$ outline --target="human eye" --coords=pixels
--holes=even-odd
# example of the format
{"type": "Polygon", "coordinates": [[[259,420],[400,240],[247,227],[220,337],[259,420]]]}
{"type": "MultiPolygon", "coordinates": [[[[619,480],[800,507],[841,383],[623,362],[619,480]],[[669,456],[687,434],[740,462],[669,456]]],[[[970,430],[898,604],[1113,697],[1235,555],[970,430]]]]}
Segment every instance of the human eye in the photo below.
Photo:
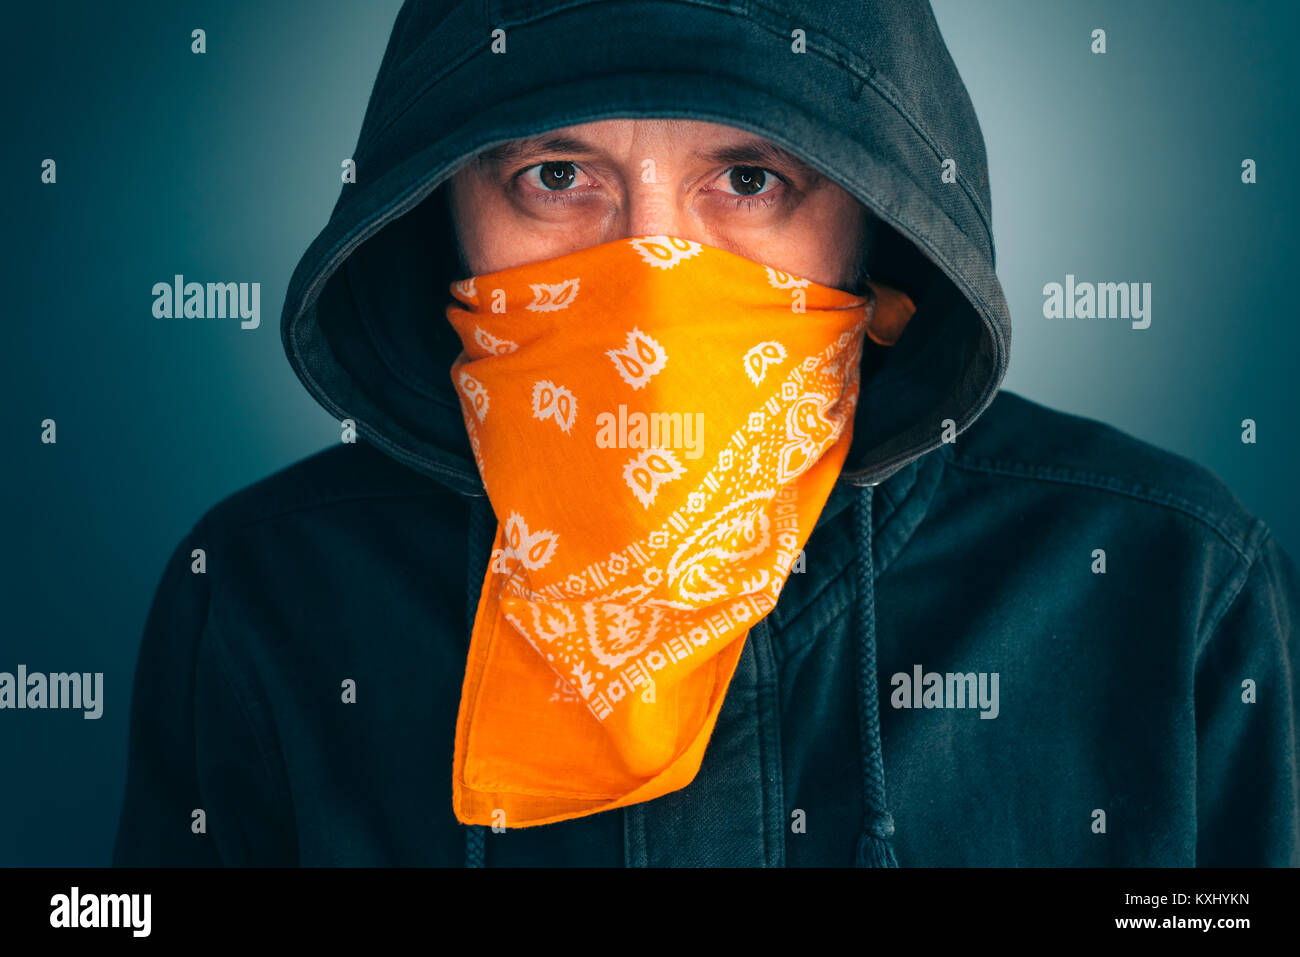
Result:
{"type": "Polygon", "coordinates": [[[574,161],[561,161],[540,162],[524,168],[515,174],[515,179],[528,198],[544,202],[567,202],[574,198],[573,194],[587,192],[586,187],[596,186],[574,161]]]}
{"type": "Polygon", "coordinates": [[[745,208],[751,208],[757,206],[768,206],[775,202],[786,182],[779,173],[763,167],[738,165],[731,167],[720,175],[717,181],[717,191],[734,205],[745,208]]]}

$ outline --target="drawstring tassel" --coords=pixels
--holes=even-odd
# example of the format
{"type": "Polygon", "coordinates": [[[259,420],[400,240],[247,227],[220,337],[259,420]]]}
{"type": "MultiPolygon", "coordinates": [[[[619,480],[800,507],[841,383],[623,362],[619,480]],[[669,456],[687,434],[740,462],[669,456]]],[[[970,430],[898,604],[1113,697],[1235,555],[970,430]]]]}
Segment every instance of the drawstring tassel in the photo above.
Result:
{"type": "Polygon", "coordinates": [[[886,814],[884,818],[874,824],[859,837],[855,867],[897,868],[898,864],[892,846],[887,839],[893,835],[894,827],[891,815],[886,814]]]}

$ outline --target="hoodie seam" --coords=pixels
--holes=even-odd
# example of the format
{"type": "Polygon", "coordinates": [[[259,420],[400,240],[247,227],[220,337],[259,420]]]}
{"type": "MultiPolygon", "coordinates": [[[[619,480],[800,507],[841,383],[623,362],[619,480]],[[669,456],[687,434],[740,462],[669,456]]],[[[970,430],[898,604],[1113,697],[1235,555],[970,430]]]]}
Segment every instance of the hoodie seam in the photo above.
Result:
{"type": "MultiPolygon", "coordinates": [[[[970,186],[968,177],[963,175],[963,171],[959,170],[957,176],[968,196],[979,212],[990,235],[990,265],[996,268],[996,259],[993,248],[992,237],[992,208],[986,207],[979,191],[970,186]]],[[[927,2],[922,5],[927,13],[935,35],[946,50],[947,45],[935,15],[932,3],[927,2]]],[[[991,179],[989,175],[987,154],[981,168],[984,181],[980,184],[988,187],[991,195],[991,179]]],[[[978,117],[975,113],[973,103],[970,103],[969,91],[962,85],[961,92],[966,99],[974,122],[978,125],[978,117]]],[[[981,148],[981,152],[985,152],[982,134],[976,141],[981,148]]],[[[936,148],[936,154],[942,158],[942,153],[936,148]]],[[[953,61],[954,72],[959,73],[953,61]]],[[[905,115],[911,116],[904,110],[905,115]]]]}
{"type": "Polygon", "coordinates": [[[759,727],[758,744],[760,759],[760,775],[761,825],[764,866],[783,866],[785,862],[784,809],[785,803],[781,740],[780,674],[769,622],[765,617],[758,625],[760,634],[754,644],[756,672],[755,688],[759,727]]]}
{"type": "MultiPolygon", "coordinates": [[[[786,648],[787,654],[780,657],[780,663],[784,665],[788,664],[796,653],[804,653],[818,644],[824,637],[823,633],[831,629],[840,627],[844,621],[850,617],[854,609],[855,597],[851,594],[848,599],[830,612],[824,621],[820,621],[816,628],[808,629],[810,636],[809,640],[786,648]]],[[[873,589],[878,580],[873,581],[873,589]]]]}
{"type": "MultiPolygon", "coordinates": [[[[466,45],[458,56],[444,64],[443,68],[430,78],[389,114],[366,139],[371,145],[379,142],[385,133],[437,85],[481,51],[480,45],[466,45]]],[[[514,20],[503,18],[493,19],[492,0],[479,0],[479,14],[488,33],[495,29],[507,30],[526,26],[586,6],[593,6],[597,0],[571,0],[514,20]]],[[[685,5],[725,15],[739,16],[749,22],[758,23],[750,19],[747,8],[739,11],[709,3],[701,3],[690,0],[651,0],[667,5],[685,5]]],[[[358,159],[364,158],[362,151],[358,150],[358,159]]],[[[419,49],[419,45],[409,53],[408,57],[419,49]]]]}
{"type": "Polygon", "coordinates": [[[359,502],[383,501],[387,502],[416,501],[424,499],[445,498],[456,493],[432,491],[421,493],[373,493],[351,494],[328,499],[282,507],[266,513],[244,518],[226,518],[220,514],[223,506],[217,505],[204,516],[204,521],[213,526],[218,533],[236,533],[249,530],[255,526],[308,511],[359,502]]]}
{"type": "MultiPolygon", "coordinates": [[[[199,649],[205,644],[212,648],[218,664],[225,673],[227,679],[237,693],[236,698],[239,708],[255,737],[264,768],[272,780],[269,752],[266,742],[268,736],[262,723],[253,718],[253,709],[249,704],[254,696],[249,686],[237,674],[238,669],[231,667],[229,663],[233,656],[219,620],[219,601],[222,590],[222,581],[214,574],[209,583],[208,606],[204,621],[200,631],[199,649]]],[[[200,522],[199,527],[207,524],[205,520],[200,522]]]]}
{"type": "Polygon", "coordinates": [[[1229,532],[1221,516],[1193,502],[1162,489],[1124,481],[1113,476],[1080,469],[982,457],[960,457],[955,455],[950,459],[953,466],[973,472],[1093,488],[1126,496],[1154,505],[1181,512],[1199,521],[1217,534],[1242,558],[1247,557],[1246,547],[1254,531],[1244,544],[1229,532]]]}
{"type": "Polygon", "coordinates": [[[293,796],[282,763],[275,760],[278,750],[269,743],[272,737],[261,720],[254,715],[257,710],[251,705],[252,697],[250,690],[231,665],[228,644],[224,638],[217,620],[216,597],[214,592],[200,639],[200,647],[206,645],[211,651],[211,658],[220,681],[228,690],[235,707],[256,742],[259,761],[266,784],[283,797],[295,819],[293,796]]]}
{"type": "Polygon", "coordinates": [[[821,603],[824,595],[847,575],[852,568],[854,562],[850,561],[844,563],[836,573],[823,584],[799,609],[791,618],[785,620],[783,631],[796,623],[808,612],[821,603]]]}
{"type": "Polygon", "coordinates": [[[1204,626],[1196,639],[1195,659],[1200,660],[1227,612],[1243,589],[1254,569],[1261,549],[1272,536],[1267,524],[1261,520],[1257,520],[1248,539],[1249,547],[1239,558],[1236,569],[1220,589],[1219,597],[1211,607],[1204,626]]]}
{"type": "MultiPolygon", "coordinates": [[[[378,77],[387,76],[400,65],[399,58],[405,48],[405,42],[410,26],[414,5],[404,0],[396,15],[388,44],[376,75],[378,77]]],[[[362,128],[364,129],[367,120],[373,120],[370,106],[363,117],[362,128]]],[[[354,158],[361,159],[359,146],[354,158]]]]}
{"type": "MultiPolygon", "coordinates": [[[[877,487],[877,494],[885,499],[889,511],[881,510],[878,519],[873,518],[873,551],[876,546],[874,540],[887,538],[889,520],[895,515],[916,488],[921,479],[919,459],[914,459],[918,470],[905,492],[891,488],[886,481],[877,487]]],[[[854,562],[852,558],[829,578],[788,618],[782,615],[780,619],[782,633],[789,632],[807,614],[815,610],[825,595],[853,570],[854,562]]],[[[873,582],[879,581],[893,556],[879,562],[875,562],[873,554],[873,582]]],[[[836,620],[851,603],[851,598],[830,612],[832,621],[836,620]]],[[[781,660],[787,660],[788,655],[782,653],[781,660]]],[[[783,652],[795,650],[782,647],[783,652]]]]}
{"type": "MultiPolygon", "coordinates": [[[[480,51],[477,46],[469,45],[464,48],[458,56],[444,63],[443,67],[423,84],[405,101],[378,125],[374,132],[365,137],[369,145],[366,151],[356,150],[358,161],[366,159],[390,128],[394,126],[401,118],[446,77],[453,73],[480,51]]],[[[416,49],[408,53],[408,57],[421,47],[417,44],[416,49]]],[[[377,87],[381,78],[376,78],[377,87]]]]}
{"type": "MultiPolygon", "coordinates": [[[[865,84],[871,86],[885,103],[897,112],[936,158],[943,159],[945,155],[926,128],[920,124],[902,102],[893,84],[865,57],[839,43],[830,36],[826,24],[815,35],[817,42],[810,38],[806,38],[806,49],[816,49],[821,55],[857,78],[860,87],[865,84]]],[[[959,170],[957,176],[964,192],[976,210],[991,248],[992,244],[991,217],[973,191],[963,170],[959,170]]],[[[757,0],[753,6],[771,15],[773,21],[765,24],[751,16],[750,20],[780,37],[785,37],[774,21],[778,18],[790,19],[785,12],[768,7],[757,0]]],[[[923,195],[930,196],[929,191],[908,177],[923,195]]],[[[954,220],[953,225],[966,236],[965,232],[954,220]]]]}

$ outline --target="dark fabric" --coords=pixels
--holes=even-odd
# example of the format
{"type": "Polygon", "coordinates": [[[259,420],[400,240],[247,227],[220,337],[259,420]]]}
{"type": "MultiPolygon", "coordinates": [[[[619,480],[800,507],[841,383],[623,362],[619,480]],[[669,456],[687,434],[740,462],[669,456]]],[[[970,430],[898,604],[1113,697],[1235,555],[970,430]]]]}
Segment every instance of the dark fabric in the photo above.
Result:
{"type": "Polygon", "coordinates": [[[855,505],[854,520],[856,580],[855,584],[857,637],[859,648],[857,702],[859,713],[859,739],[861,772],[863,785],[863,819],[856,860],[858,866],[881,867],[897,867],[897,861],[889,840],[894,834],[893,819],[887,808],[879,714],[874,582],[872,540],[873,486],[864,486],[859,493],[855,505]]]}
{"type": "Polygon", "coordinates": [[[984,143],[971,104],[924,0],[798,2],[426,2],[402,7],[354,151],[358,173],[293,274],[280,327],[288,359],[306,388],[333,416],[356,420],[362,440],[316,454],[220,502],[199,519],[165,566],[148,620],[135,681],[127,788],[114,856],[116,864],[704,866],[1300,864],[1300,790],[1296,763],[1299,572],[1262,523],[1208,470],[1091,420],[1058,412],[999,389],[1008,361],[1011,319],[996,277],[984,143]],[[697,778],[685,788],[644,804],[553,825],[496,833],[454,820],[449,773],[473,607],[493,529],[447,370],[460,345],[442,313],[457,264],[442,183],[473,152],[492,143],[599,118],[639,116],[706,119],[761,133],[849,189],[882,223],[867,266],[875,278],[910,294],[919,310],[894,348],[867,347],[850,460],[773,612],[750,632],[697,778]],[[924,671],[999,675],[999,710],[894,707],[894,676],[924,671]],[[506,30],[507,54],[490,53],[491,31],[506,30]],[[807,53],[790,52],[792,30],[806,31],[807,53]],[[206,574],[190,571],[194,548],[206,550],[206,574]],[[939,179],[945,158],[956,160],[956,183],[939,179]]]}
{"type": "MultiPolygon", "coordinates": [[[[469,635],[472,631],[478,605],[480,588],[474,570],[480,570],[486,575],[496,524],[490,504],[485,496],[476,496],[470,499],[470,513],[468,551],[469,561],[469,572],[466,579],[466,596],[467,600],[465,634],[469,635]]],[[[466,826],[466,867],[485,867],[485,835],[483,826],[466,826]]],[[[466,648],[468,654],[468,642],[466,648]]]]}

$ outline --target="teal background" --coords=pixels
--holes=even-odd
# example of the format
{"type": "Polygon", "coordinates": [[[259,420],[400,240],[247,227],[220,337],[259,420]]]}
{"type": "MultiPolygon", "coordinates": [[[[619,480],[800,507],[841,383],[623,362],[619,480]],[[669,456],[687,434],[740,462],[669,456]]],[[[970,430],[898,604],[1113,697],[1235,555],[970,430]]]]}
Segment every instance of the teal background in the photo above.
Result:
{"type": "MultiPolygon", "coordinates": [[[[144,621],[165,560],[185,532],[216,500],[338,440],[338,426],[302,389],[280,349],[278,318],[292,269],[332,209],[399,1],[274,3],[48,3],[9,9],[0,48],[4,81],[4,278],[7,302],[0,413],[6,430],[2,491],[7,510],[0,584],[0,670],[104,672],[105,717],[92,722],[71,711],[0,711],[0,865],[106,865],[124,782],[131,678],[144,621]],[[236,321],[154,320],[151,287],[178,272],[198,281],[261,282],[261,327],[247,332],[236,321]],[[40,162],[58,161],[58,185],[40,184],[40,162]],[[40,421],[57,420],[58,444],[40,443],[40,421]],[[207,30],[207,54],[189,52],[194,27],[207,30]]],[[[1004,387],[1057,409],[1095,418],[1210,467],[1300,557],[1293,366],[1300,342],[1290,285],[1295,274],[1297,192],[1290,165],[1297,153],[1297,5],[1290,2],[1073,2],[936,0],[935,14],[976,106],[989,156],[998,269],[1014,318],[1012,360],[1004,387]],[[1126,321],[1044,320],[1042,286],[1069,273],[1080,280],[1152,282],[1153,324],[1134,331],[1126,321]],[[1259,183],[1242,185],[1240,163],[1255,158],[1259,183]],[[1107,30],[1107,54],[1089,52],[1094,27],[1107,30]],[[1258,423],[1258,444],[1240,442],[1240,421],[1258,423]]]]}

